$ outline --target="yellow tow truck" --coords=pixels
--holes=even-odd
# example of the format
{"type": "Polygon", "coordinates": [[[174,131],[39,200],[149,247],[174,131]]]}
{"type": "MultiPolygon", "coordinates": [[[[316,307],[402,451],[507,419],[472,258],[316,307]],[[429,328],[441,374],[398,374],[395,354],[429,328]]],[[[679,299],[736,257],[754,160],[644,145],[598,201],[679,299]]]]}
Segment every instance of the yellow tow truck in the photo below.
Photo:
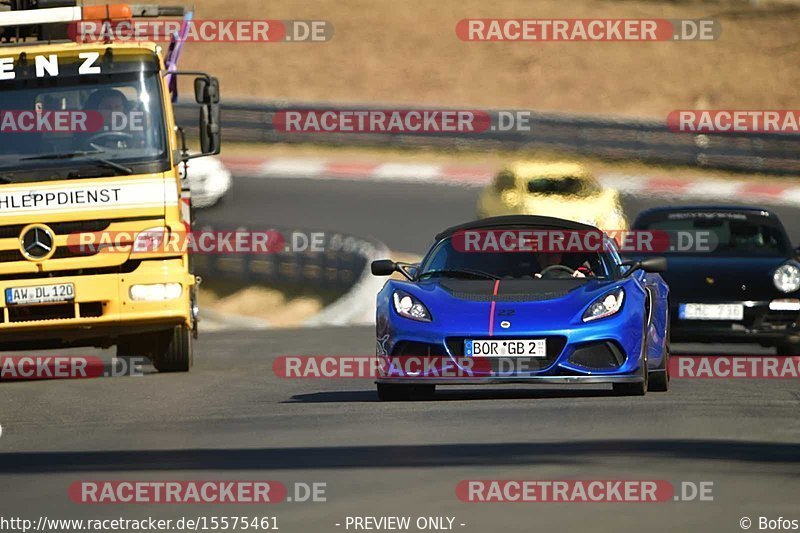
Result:
{"type": "Polygon", "coordinates": [[[118,356],[146,355],[160,372],[189,371],[193,360],[192,342],[197,332],[196,282],[188,252],[151,249],[151,243],[191,229],[191,201],[186,180],[181,178],[180,166],[195,157],[220,153],[218,80],[202,72],[178,72],[176,65],[183,42],[177,32],[169,45],[133,40],[115,43],[106,35],[102,41],[90,42],[74,28],[89,21],[117,24],[140,17],[186,16],[182,8],[142,5],[78,6],[74,0],[6,0],[0,3],[0,350],[50,349],[76,346],[117,347],[118,356]],[[178,76],[191,76],[199,114],[199,152],[190,154],[183,129],[176,126],[173,111],[178,76]],[[84,234],[130,235],[132,241],[110,250],[72,245],[84,234]]]}

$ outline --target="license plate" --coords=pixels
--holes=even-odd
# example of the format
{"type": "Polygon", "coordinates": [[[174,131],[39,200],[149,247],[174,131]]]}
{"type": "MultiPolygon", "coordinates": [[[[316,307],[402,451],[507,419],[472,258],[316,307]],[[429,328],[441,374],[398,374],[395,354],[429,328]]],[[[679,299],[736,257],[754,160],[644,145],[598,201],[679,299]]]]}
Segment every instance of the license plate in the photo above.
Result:
{"type": "Polygon", "coordinates": [[[744,319],[744,306],[741,304],[704,304],[688,303],[679,305],[679,318],[685,320],[723,320],[738,321],[744,319]]]}
{"type": "Polygon", "coordinates": [[[74,284],[70,283],[59,284],[14,288],[7,288],[5,291],[5,300],[7,305],[25,305],[49,303],[73,301],[75,297],[74,284]]]}
{"type": "Polygon", "coordinates": [[[465,356],[470,357],[546,357],[546,339],[540,339],[518,340],[507,339],[505,340],[465,340],[465,356]]]}

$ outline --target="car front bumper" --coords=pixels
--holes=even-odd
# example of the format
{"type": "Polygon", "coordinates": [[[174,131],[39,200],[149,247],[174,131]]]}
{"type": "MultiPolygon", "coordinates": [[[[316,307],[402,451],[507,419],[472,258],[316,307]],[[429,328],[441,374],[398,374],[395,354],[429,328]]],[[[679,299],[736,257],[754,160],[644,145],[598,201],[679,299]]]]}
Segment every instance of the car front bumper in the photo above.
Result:
{"type": "Polygon", "coordinates": [[[499,376],[444,378],[440,377],[383,377],[377,379],[375,383],[396,384],[471,385],[504,384],[548,384],[559,385],[584,384],[642,383],[645,379],[640,375],[606,375],[602,376],[499,376]]]}
{"type": "Polygon", "coordinates": [[[770,309],[771,300],[759,301],[693,301],[693,303],[714,304],[741,304],[744,308],[744,316],[742,320],[689,320],[680,318],[678,304],[672,305],[670,310],[671,322],[671,340],[677,342],[722,342],[745,343],[776,343],[791,337],[800,337],[800,311],[770,309]]]}

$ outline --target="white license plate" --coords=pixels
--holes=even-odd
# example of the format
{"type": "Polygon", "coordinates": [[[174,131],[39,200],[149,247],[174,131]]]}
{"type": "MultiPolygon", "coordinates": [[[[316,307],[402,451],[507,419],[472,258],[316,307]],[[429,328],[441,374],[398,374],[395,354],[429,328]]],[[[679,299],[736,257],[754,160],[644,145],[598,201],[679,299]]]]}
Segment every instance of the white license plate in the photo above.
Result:
{"type": "Polygon", "coordinates": [[[738,321],[744,319],[744,306],[741,304],[706,304],[688,303],[679,305],[679,318],[685,320],[723,320],[738,321]]]}
{"type": "Polygon", "coordinates": [[[470,357],[546,357],[546,339],[515,340],[511,339],[503,340],[465,340],[465,356],[470,357]]]}
{"type": "Polygon", "coordinates": [[[70,283],[57,284],[27,287],[11,288],[5,289],[5,300],[7,305],[26,305],[72,301],[75,297],[74,284],[70,283]]]}

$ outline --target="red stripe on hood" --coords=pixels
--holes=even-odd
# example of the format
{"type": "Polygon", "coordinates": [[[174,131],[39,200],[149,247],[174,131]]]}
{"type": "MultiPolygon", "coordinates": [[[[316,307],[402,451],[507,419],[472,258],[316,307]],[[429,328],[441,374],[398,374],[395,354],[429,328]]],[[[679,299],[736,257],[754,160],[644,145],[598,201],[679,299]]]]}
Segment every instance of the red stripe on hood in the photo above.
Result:
{"type": "Polygon", "coordinates": [[[490,309],[489,326],[489,336],[493,336],[494,322],[494,316],[496,303],[495,298],[497,295],[500,281],[499,279],[495,281],[490,309]]]}

